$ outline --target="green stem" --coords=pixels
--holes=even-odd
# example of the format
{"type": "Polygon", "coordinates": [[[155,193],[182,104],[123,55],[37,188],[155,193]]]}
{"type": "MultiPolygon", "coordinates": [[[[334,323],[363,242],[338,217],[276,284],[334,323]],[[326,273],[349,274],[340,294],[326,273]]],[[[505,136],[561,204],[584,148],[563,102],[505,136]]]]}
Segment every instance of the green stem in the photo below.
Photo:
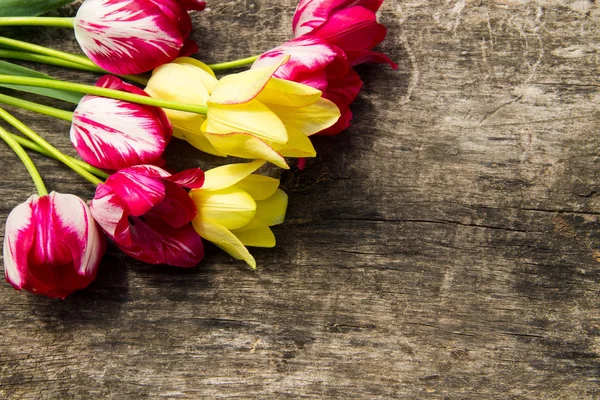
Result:
{"type": "Polygon", "coordinates": [[[0,94],[0,103],[8,105],[14,106],[57,118],[72,122],[73,116],[73,112],[67,111],[52,107],[43,105],[36,103],[24,100],[14,97],[2,94],[0,94]]]}
{"type": "Polygon", "coordinates": [[[18,49],[33,53],[41,54],[58,58],[87,66],[96,67],[94,63],[86,57],[56,50],[22,41],[0,36],[0,46],[9,48],[10,49],[18,49]]]}
{"type": "Polygon", "coordinates": [[[64,17],[0,17],[0,26],[21,26],[25,25],[32,26],[50,26],[55,27],[74,28],[74,18],[64,17]]]}
{"type": "Polygon", "coordinates": [[[139,95],[121,91],[89,85],[75,83],[55,80],[7,75],[0,75],[0,83],[49,88],[66,90],[74,92],[88,94],[116,99],[141,104],[182,111],[200,114],[206,114],[208,110],[207,106],[183,103],[157,99],[147,96],[139,95]]]}
{"type": "Polygon", "coordinates": [[[208,65],[213,71],[218,71],[242,67],[252,64],[260,56],[258,55],[254,56],[227,62],[219,63],[208,65]]]}
{"type": "MultiPolygon", "coordinates": [[[[29,61],[81,70],[96,73],[110,74],[110,72],[101,68],[85,57],[55,50],[21,41],[0,37],[0,45],[4,44],[12,48],[26,50],[28,51],[20,51],[0,49],[0,58],[17,59],[25,61],[29,61]]],[[[146,85],[148,81],[146,77],[135,75],[116,75],[122,78],[142,85],[146,85]]]]}
{"type": "Polygon", "coordinates": [[[5,130],[4,128],[0,127],[0,136],[11,148],[20,159],[23,163],[30,175],[36,187],[39,196],[43,196],[48,194],[47,190],[39,172],[31,159],[20,144],[14,139],[12,134],[5,130]]]}
{"type": "MultiPolygon", "coordinates": [[[[49,157],[55,158],[52,154],[39,145],[32,141],[12,133],[13,138],[23,147],[32,150],[49,157]]],[[[110,175],[102,170],[91,165],[85,162],[72,157],[67,156],[71,161],[87,171],[101,178],[107,179],[110,175]]]]}
{"type": "Polygon", "coordinates": [[[33,53],[12,50],[0,49],[0,58],[7,59],[16,59],[18,60],[35,62],[81,70],[91,72],[106,72],[100,68],[101,67],[85,65],[62,59],[56,57],[33,53]]]}
{"type": "Polygon", "coordinates": [[[0,107],[0,117],[17,129],[47,151],[53,157],[62,162],[74,171],[90,182],[95,185],[102,183],[102,181],[84,169],[80,167],[75,163],[71,161],[70,157],[61,152],[50,144],[44,139],[5,110],[0,107]]]}

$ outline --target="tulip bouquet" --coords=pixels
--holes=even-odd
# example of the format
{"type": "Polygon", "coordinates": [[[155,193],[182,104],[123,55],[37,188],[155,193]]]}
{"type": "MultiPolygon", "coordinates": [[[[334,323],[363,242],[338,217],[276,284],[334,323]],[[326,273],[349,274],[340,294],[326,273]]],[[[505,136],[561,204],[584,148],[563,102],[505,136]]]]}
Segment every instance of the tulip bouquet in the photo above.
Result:
{"type": "Polygon", "coordinates": [[[287,170],[289,158],[296,158],[301,169],[305,158],[317,156],[309,136],[337,134],[349,126],[352,116],[349,106],[360,92],[362,81],[353,67],[363,63],[386,63],[395,69],[396,65],[385,55],[372,51],[386,36],[386,28],[377,22],[375,14],[384,0],[300,0],[293,18],[293,39],[258,56],[210,65],[189,56],[199,53],[198,44],[189,38],[193,26],[189,13],[206,9],[204,0],[84,0],[73,19],[36,16],[71,1],[11,0],[0,6],[0,25],[39,25],[73,29],[84,56],[64,52],[0,36],[0,58],[31,61],[103,74],[94,86],[57,80],[38,72],[0,60],[0,86],[57,98],[77,105],[71,112],[0,93],[0,103],[69,121],[71,141],[81,160],[65,155],[1,107],[0,118],[16,129],[19,135],[0,128],[0,137],[14,150],[31,175],[38,193],[13,209],[6,222],[3,256],[6,279],[14,287],[61,299],[93,282],[106,245],[106,238],[131,257],[147,263],[187,267],[196,266],[204,256],[203,238],[256,269],[256,262],[246,246],[273,247],[276,241],[270,226],[283,223],[289,198],[279,187],[279,180],[255,172],[268,162],[287,170]],[[56,158],[97,187],[90,204],[74,195],[48,192],[39,173],[23,147],[56,158]],[[165,169],[163,153],[174,135],[200,150],[216,156],[246,158],[248,162],[228,164],[206,171],[196,167],[177,172],[165,169]],[[227,69],[249,67],[241,73],[227,74],[227,69]]]}

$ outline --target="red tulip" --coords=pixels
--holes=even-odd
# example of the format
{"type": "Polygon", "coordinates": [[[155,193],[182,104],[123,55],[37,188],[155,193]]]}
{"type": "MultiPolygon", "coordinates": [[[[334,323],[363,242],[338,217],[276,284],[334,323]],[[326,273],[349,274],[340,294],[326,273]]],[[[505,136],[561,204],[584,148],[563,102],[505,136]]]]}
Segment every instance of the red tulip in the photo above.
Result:
{"type": "Polygon", "coordinates": [[[196,266],[204,255],[202,241],[190,223],[196,214],[196,207],[184,188],[200,188],[204,180],[204,173],[198,169],[190,169],[173,175],[153,165],[140,165],[121,170],[110,176],[104,184],[99,184],[90,206],[92,214],[102,228],[121,250],[132,257],[150,264],[166,264],[184,267],[196,266]]]}
{"type": "Polygon", "coordinates": [[[375,14],[384,0],[300,0],[293,19],[293,28],[295,37],[306,36],[315,36],[323,39],[330,44],[341,48],[346,54],[350,65],[352,66],[367,62],[389,63],[394,69],[398,66],[383,54],[371,51],[375,46],[382,42],[386,35],[387,31],[385,27],[377,22],[375,14]]]}
{"type": "Polygon", "coordinates": [[[17,290],[23,289],[55,298],[64,298],[76,290],[86,287],[95,279],[98,266],[105,249],[105,239],[92,217],[90,210],[84,201],[73,195],[53,192],[48,195],[40,196],[35,195],[13,209],[6,222],[4,245],[4,259],[6,280],[17,290]]]}

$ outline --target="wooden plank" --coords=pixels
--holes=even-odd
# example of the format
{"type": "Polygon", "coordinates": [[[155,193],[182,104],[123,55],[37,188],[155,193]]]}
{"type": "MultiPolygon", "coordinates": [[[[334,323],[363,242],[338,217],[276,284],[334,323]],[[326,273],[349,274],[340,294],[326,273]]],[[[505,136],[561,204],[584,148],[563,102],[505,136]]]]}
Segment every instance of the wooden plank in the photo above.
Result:
{"type": "MultiPolygon", "coordinates": [[[[360,66],[365,86],[353,108],[356,116],[353,127],[339,136],[316,139],[319,158],[308,162],[305,171],[283,172],[281,181],[291,197],[287,223],[277,228],[278,247],[253,251],[260,265],[256,273],[210,246],[202,266],[189,270],[146,265],[126,258],[111,245],[96,282],[64,301],[47,300],[0,285],[0,397],[11,398],[386,398],[573,398],[590,399],[599,397],[600,361],[600,285],[599,80],[600,6],[592,1],[464,1],[387,0],[378,16],[390,31],[381,49],[401,65],[395,73],[385,66],[360,66]]],[[[294,0],[219,1],[195,17],[195,37],[201,44],[201,58],[211,63],[262,52],[290,37],[294,0]]],[[[34,190],[23,169],[5,147],[0,147],[2,161],[0,214],[3,222],[12,207],[25,200],[34,190]]],[[[94,189],[54,162],[35,156],[52,189],[91,198],[94,189]]],[[[173,143],[167,158],[175,169],[196,165],[208,168],[223,160],[202,155],[183,143],[173,143]]],[[[68,125],[43,117],[21,114],[37,130],[69,153],[68,125]]],[[[74,52],[77,45],[62,32],[20,28],[10,34],[74,52]]],[[[59,76],[93,82],[93,76],[62,71],[59,76]]]]}

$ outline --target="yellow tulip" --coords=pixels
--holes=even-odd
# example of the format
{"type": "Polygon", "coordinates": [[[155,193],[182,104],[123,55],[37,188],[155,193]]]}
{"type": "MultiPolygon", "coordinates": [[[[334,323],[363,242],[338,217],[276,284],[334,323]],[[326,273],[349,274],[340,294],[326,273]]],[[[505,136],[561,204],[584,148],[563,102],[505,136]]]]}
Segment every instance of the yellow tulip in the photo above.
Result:
{"type": "Polygon", "coordinates": [[[313,157],[317,154],[308,136],[334,125],[341,115],[338,107],[331,101],[321,98],[323,92],[306,85],[273,77],[274,73],[287,59],[268,67],[249,70],[241,73],[228,75],[217,81],[210,69],[204,64],[192,59],[181,58],[172,63],[161,66],[154,71],[146,90],[152,97],[208,105],[208,114],[204,116],[175,111],[165,110],[174,127],[174,135],[184,139],[201,150],[216,155],[267,160],[283,168],[289,168],[284,157],[313,157]]]}
{"type": "MultiPolygon", "coordinates": [[[[202,105],[206,105],[211,93],[218,81],[213,71],[205,64],[195,59],[188,57],[180,57],[169,63],[159,66],[154,70],[145,90],[151,97],[167,100],[202,105]]],[[[201,114],[197,114],[168,109],[163,109],[173,126],[173,135],[180,139],[186,140],[195,147],[207,153],[220,156],[226,155],[215,149],[201,132],[200,128],[207,117],[201,114]]]]}
{"type": "Polygon", "coordinates": [[[289,197],[279,188],[279,180],[253,173],[266,162],[258,160],[250,163],[230,164],[205,171],[205,181],[202,188],[191,190],[190,195],[197,207],[197,214],[192,223],[194,228],[201,237],[212,242],[235,258],[246,262],[251,268],[256,269],[256,261],[245,246],[264,247],[274,247],[276,242],[270,226],[281,224],[284,220],[289,197]]]}

